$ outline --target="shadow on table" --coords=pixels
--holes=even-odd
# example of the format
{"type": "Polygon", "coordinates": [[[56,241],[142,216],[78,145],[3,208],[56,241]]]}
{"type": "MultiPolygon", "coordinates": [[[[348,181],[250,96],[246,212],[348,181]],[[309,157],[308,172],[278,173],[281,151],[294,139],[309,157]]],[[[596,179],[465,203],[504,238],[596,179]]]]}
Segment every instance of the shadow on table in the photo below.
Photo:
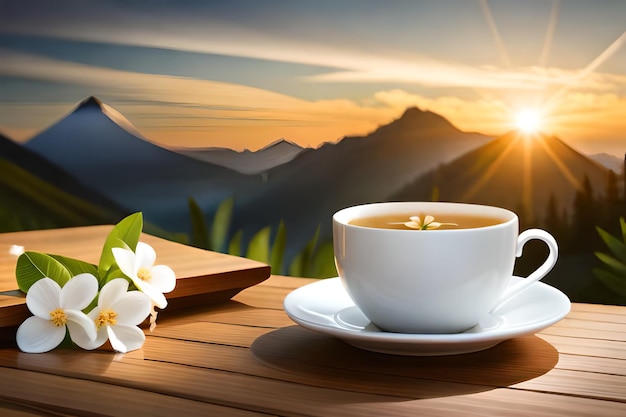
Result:
{"type": "Polygon", "coordinates": [[[388,396],[407,399],[443,397],[481,392],[512,385],[541,376],[553,368],[558,360],[558,352],[551,344],[536,336],[526,336],[506,341],[492,348],[479,352],[459,355],[422,357],[389,355],[361,350],[329,336],[315,333],[298,326],[291,326],[268,333],[256,339],[251,348],[256,358],[266,365],[285,372],[285,379],[332,389],[383,395],[380,401],[389,401],[388,396]]]}

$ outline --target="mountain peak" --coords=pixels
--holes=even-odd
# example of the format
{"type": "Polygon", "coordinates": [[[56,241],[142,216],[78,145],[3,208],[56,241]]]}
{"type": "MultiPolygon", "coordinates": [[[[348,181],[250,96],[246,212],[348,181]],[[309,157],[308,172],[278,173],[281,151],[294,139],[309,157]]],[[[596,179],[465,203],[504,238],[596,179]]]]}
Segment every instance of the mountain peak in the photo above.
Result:
{"type": "Polygon", "coordinates": [[[103,108],[103,104],[98,98],[94,96],[90,96],[82,101],[77,108],[77,110],[82,109],[94,108],[101,109],[103,108]]]}
{"type": "Polygon", "coordinates": [[[444,117],[438,114],[428,110],[422,110],[417,107],[408,107],[405,111],[399,120],[410,121],[419,121],[420,123],[437,122],[443,122],[447,124],[451,123],[444,117]]]}

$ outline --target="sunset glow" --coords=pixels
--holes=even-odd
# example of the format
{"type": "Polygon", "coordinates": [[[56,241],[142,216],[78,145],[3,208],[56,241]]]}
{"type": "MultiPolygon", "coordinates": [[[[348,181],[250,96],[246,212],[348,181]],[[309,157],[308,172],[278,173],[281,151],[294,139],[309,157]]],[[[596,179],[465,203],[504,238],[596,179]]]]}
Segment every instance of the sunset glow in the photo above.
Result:
{"type": "Polygon", "coordinates": [[[531,6],[514,1],[501,6],[489,1],[406,2],[391,9],[375,2],[369,8],[356,1],[354,10],[332,1],[320,6],[298,1],[286,9],[277,1],[237,7],[238,2],[168,2],[148,15],[136,12],[151,2],[139,2],[133,6],[113,1],[85,2],[29,0],[0,13],[0,91],[0,133],[23,143],[72,111],[77,104],[92,94],[119,111],[150,141],[172,147],[221,147],[256,150],[282,138],[309,148],[349,136],[364,135],[400,117],[409,106],[444,116],[458,129],[496,137],[514,128],[528,133],[538,130],[558,136],[583,153],[624,153],[623,133],[626,128],[626,27],[621,17],[626,13],[626,2],[616,2],[605,8],[594,7],[592,3],[536,2],[531,6]],[[543,120],[531,108],[539,104],[551,116],[543,120]],[[401,27],[411,28],[404,36],[397,36],[401,27]],[[456,22],[461,15],[466,23],[460,27],[456,22]]]}

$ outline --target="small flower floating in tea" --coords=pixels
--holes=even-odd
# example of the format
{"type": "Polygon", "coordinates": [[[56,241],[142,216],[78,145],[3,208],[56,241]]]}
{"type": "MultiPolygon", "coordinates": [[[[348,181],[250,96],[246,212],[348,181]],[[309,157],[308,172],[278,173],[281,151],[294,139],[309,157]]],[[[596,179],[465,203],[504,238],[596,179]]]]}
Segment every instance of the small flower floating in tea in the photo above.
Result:
{"type": "Polygon", "coordinates": [[[411,216],[409,221],[404,223],[405,226],[412,229],[423,230],[427,230],[436,229],[442,226],[457,226],[457,223],[447,223],[435,222],[434,217],[430,215],[426,215],[424,218],[423,223],[420,216],[411,216]]]}
{"type": "Polygon", "coordinates": [[[150,315],[151,332],[156,324],[156,307],[165,308],[167,302],[163,294],[173,290],[176,282],[174,272],[165,265],[153,265],[157,254],[148,244],[139,241],[143,225],[142,213],[135,213],[120,221],[112,230],[106,239],[98,265],[62,256],[27,251],[19,256],[16,267],[16,278],[20,290],[26,293],[26,304],[33,315],[25,320],[16,331],[17,346],[24,352],[41,353],[54,349],[64,341],[87,350],[97,349],[108,340],[113,350],[123,353],[141,348],[146,336],[138,326],[150,315]]]}

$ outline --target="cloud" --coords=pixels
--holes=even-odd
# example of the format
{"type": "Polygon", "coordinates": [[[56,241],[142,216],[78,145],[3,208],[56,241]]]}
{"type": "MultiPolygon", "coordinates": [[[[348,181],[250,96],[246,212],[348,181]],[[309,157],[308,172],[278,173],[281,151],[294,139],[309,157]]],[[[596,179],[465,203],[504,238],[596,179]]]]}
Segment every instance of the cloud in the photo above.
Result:
{"type": "MultiPolygon", "coordinates": [[[[9,76],[35,80],[84,86],[95,95],[105,95],[112,98],[111,105],[125,115],[146,137],[161,143],[194,146],[210,143],[216,146],[259,148],[274,140],[285,137],[304,146],[316,146],[323,141],[335,141],[347,134],[361,134],[373,129],[379,124],[390,121],[397,113],[396,109],[375,108],[346,99],[309,101],[257,88],[237,84],[163,75],[139,73],[85,65],[2,49],[3,59],[0,63],[0,76],[9,76]]],[[[27,120],[32,124],[33,118],[25,118],[24,111],[32,113],[35,107],[3,104],[0,108],[6,131],[17,132],[16,121],[27,120]]],[[[47,106],[45,113],[49,115],[52,107],[47,106]]]]}
{"type": "MultiPolygon", "coordinates": [[[[575,69],[528,67],[520,68],[499,68],[485,65],[474,66],[449,59],[445,60],[406,51],[401,53],[397,50],[371,44],[366,48],[343,35],[333,43],[318,41],[314,38],[305,38],[288,27],[278,28],[265,28],[204,14],[170,15],[149,10],[140,12],[131,8],[115,9],[114,5],[89,7],[79,12],[71,8],[69,15],[59,14],[52,19],[41,19],[28,14],[0,22],[5,32],[75,40],[168,49],[191,52],[241,57],[324,67],[334,70],[304,78],[306,82],[329,83],[406,83],[438,88],[455,87],[470,89],[507,89],[536,90],[574,85],[579,89],[598,89],[607,90],[626,86],[626,77],[620,74],[593,73],[596,67],[579,70],[575,69]]],[[[609,56],[622,46],[626,32],[603,54],[609,56]]],[[[606,60],[600,56],[598,62],[606,60]]]]}

